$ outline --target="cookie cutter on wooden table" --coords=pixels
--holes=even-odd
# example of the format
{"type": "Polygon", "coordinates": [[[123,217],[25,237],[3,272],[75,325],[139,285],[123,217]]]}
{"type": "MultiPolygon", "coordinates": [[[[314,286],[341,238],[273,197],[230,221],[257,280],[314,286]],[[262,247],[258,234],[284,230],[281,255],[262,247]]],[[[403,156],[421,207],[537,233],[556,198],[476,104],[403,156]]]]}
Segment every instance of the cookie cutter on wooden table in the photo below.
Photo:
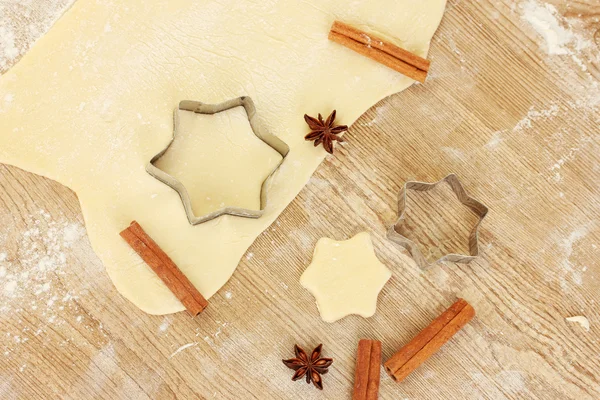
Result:
{"type": "Polygon", "coordinates": [[[388,231],[387,235],[388,239],[398,244],[407,250],[420,268],[427,269],[441,262],[447,261],[461,263],[469,263],[479,256],[478,233],[479,227],[484,219],[488,212],[488,208],[480,202],[469,196],[455,174],[451,174],[436,183],[429,183],[414,181],[407,182],[400,191],[398,201],[399,216],[396,222],[388,231]],[[398,230],[404,222],[406,213],[407,191],[410,190],[424,192],[429,191],[443,183],[448,184],[460,202],[476,214],[479,219],[471,231],[469,237],[469,255],[449,253],[430,264],[419,249],[417,244],[399,233],[398,230]]]}
{"type": "Polygon", "coordinates": [[[180,102],[178,106],[174,111],[174,119],[173,136],[166,148],[152,158],[146,167],[146,171],[152,176],[175,190],[179,195],[183,204],[189,223],[194,226],[209,221],[224,215],[229,215],[247,218],[258,218],[262,216],[267,205],[267,186],[269,180],[283,163],[290,150],[288,145],[278,138],[267,131],[259,122],[254,103],[247,95],[218,104],[207,104],[196,101],[185,100],[180,102]],[[211,115],[240,106],[244,108],[253,132],[260,140],[279,153],[283,158],[263,182],[261,186],[260,203],[260,209],[256,210],[234,207],[226,207],[201,216],[196,216],[193,211],[189,194],[184,185],[174,177],[156,167],[154,163],[164,155],[173,143],[179,127],[179,110],[190,111],[195,113],[211,115]]]}

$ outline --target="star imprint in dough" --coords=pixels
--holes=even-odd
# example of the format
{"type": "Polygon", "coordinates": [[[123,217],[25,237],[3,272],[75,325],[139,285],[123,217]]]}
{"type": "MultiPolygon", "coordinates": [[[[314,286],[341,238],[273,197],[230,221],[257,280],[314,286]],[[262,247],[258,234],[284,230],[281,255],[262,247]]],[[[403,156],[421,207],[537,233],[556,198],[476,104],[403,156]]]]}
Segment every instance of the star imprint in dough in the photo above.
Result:
{"type": "Polygon", "coordinates": [[[363,232],[346,241],[337,241],[327,238],[321,238],[316,245],[312,261],[303,274],[300,279],[301,284],[313,294],[322,318],[326,322],[334,322],[350,314],[355,314],[365,317],[370,317],[375,313],[378,295],[391,276],[390,270],[376,257],[369,232],[363,232]]]}
{"type": "Polygon", "coordinates": [[[270,177],[279,169],[289,152],[289,146],[277,137],[269,133],[258,120],[254,103],[247,95],[217,104],[209,104],[186,100],[180,102],[174,113],[174,131],[173,136],[166,148],[152,158],[145,168],[150,175],[174,189],[179,195],[183,204],[190,225],[197,225],[225,215],[229,215],[248,218],[258,218],[263,215],[267,204],[267,188],[270,177]],[[179,119],[178,114],[180,110],[189,111],[199,114],[214,114],[235,108],[236,107],[244,107],[253,133],[263,142],[279,153],[281,160],[261,185],[260,204],[260,210],[254,210],[228,206],[204,215],[198,216],[194,214],[190,196],[186,187],[178,180],[154,165],[167,151],[173,142],[179,127],[179,119]]]}

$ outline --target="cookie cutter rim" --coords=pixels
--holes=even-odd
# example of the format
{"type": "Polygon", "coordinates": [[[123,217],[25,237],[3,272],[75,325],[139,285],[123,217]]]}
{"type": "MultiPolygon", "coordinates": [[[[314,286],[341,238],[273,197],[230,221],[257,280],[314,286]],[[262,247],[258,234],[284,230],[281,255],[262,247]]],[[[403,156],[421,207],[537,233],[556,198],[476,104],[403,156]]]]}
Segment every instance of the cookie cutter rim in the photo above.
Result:
{"type": "Polygon", "coordinates": [[[279,138],[271,134],[260,124],[254,103],[250,97],[243,96],[217,104],[206,104],[198,101],[182,100],[174,111],[173,135],[166,147],[152,158],[146,167],[146,171],[152,176],[173,189],[178,193],[183,205],[188,220],[191,225],[196,225],[210,221],[224,215],[228,215],[254,219],[259,218],[263,215],[267,205],[267,188],[270,178],[279,170],[290,150],[289,146],[279,138]],[[199,114],[211,115],[240,106],[244,108],[254,135],[281,155],[282,159],[261,184],[260,203],[260,209],[256,210],[234,207],[225,207],[201,216],[196,216],[193,211],[189,194],[184,185],[178,180],[155,166],[154,163],[166,153],[173,143],[179,128],[179,111],[189,111],[199,114]]]}
{"type": "Polygon", "coordinates": [[[399,216],[394,225],[390,227],[387,235],[388,239],[401,246],[407,250],[415,262],[421,269],[426,270],[441,262],[445,261],[468,264],[479,256],[479,247],[478,240],[479,228],[489,210],[485,205],[467,194],[456,174],[451,173],[437,182],[431,183],[416,181],[409,181],[405,183],[398,196],[398,204],[399,216]],[[450,253],[445,255],[431,263],[427,260],[415,242],[400,234],[397,230],[404,222],[406,213],[407,191],[409,190],[427,192],[444,183],[448,184],[459,201],[465,206],[475,213],[479,220],[472,229],[469,235],[469,255],[454,253],[450,253]]]}

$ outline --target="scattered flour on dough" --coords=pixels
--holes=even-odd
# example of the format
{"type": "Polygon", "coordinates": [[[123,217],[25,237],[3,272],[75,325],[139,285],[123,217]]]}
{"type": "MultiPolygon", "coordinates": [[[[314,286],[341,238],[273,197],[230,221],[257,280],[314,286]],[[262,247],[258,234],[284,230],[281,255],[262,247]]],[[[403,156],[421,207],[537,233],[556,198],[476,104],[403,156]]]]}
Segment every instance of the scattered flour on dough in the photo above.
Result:
{"type": "Polygon", "coordinates": [[[572,316],[574,317],[569,317],[565,318],[566,321],[580,324],[585,330],[589,332],[590,330],[590,323],[588,319],[584,316],[572,316]]]}

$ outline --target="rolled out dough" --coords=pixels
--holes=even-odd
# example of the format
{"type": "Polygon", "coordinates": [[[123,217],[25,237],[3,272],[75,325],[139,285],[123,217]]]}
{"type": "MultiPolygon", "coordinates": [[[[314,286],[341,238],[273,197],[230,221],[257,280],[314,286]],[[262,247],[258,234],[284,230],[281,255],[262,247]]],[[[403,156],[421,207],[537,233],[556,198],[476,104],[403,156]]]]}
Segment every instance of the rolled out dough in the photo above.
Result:
{"type": "Polygon", "coordinates": [[[231,276],[244,252],[297,194],[326,155],[324,151],[302,140],[307,128],[301,116],[338,111],[338,123],[350,125],[376,101],[408,87],[413,81],[371,60],[327,40],[328,29],[336,18],[393,39],[401,46],[424,57],[443,14],[446,0],[369,0],[349,2],[345,0],[194,0],[132,0],[125,2],[79,0],[15,67],[0,78],[0,162],[11,164],[58,181],[72,188],[79,197],[91,243],[119,292],[147,313],[164,314],[183,310],[182,305],[117,234],[136,219],[207,298],[213,295],[231,276]],[[168,143],[172,135],[172,111],[182,99],[216,103],[244,95],[251,96],[266,127],[290,146],[290,154],[271,182],[267,212],[258,220],[225,216],[198,226],[189,225],[177,193],[144,172],[146,163],[168,143]]]}

